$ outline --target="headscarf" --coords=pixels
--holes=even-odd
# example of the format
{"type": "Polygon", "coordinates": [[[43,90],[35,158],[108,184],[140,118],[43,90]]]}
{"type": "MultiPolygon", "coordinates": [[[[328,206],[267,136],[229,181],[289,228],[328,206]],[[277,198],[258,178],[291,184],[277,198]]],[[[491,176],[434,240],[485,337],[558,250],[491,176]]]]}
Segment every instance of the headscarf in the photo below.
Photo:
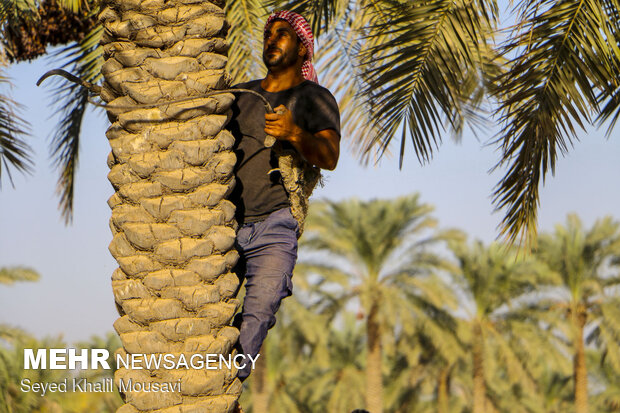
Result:
{"type": "Polygon", "coordinates": [[[271,14],[268,18],[265,25],[265,32],[269,25],[275,20],[283,20],[289,23],[305,47],[307,51],[302,67],[302,74],[305,79],[318,83],[318,80],[316,72],[312,64],[312,60],[314,53],[314,40],[311,28],[307,21],[299,14],[289,11],[278,11],[271,14]]]}

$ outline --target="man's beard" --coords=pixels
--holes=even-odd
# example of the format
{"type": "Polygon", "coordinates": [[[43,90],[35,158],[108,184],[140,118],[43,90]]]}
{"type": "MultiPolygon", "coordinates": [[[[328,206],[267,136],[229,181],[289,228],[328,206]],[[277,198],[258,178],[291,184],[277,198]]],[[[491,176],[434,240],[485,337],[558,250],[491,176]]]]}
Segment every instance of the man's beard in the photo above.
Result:
{"type": "Polygon", "coordinates": [[[288,67],[294,65],[296,60],[294,55],[282,52],[282,50],[273,48],[275,49],[269,49],[263,53],[263,61],[266,67],[269,69],[273,67],[278,67],[283,68],[288,67]],[[267,54],[273,51],[278,51],[278,54],[267,57],[267,54]]]}

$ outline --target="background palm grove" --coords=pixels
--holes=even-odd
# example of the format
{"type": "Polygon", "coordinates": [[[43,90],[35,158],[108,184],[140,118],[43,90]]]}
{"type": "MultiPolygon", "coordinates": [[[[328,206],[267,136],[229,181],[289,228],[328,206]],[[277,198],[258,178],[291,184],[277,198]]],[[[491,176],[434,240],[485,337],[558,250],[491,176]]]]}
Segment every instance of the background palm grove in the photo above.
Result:
{"type": "MultiPolygon", "coordinates": [[[[2,66],[37,58],[52,49],[55,61],[83,79],[102,86],[100,98],[122,108],[109,109],[110,181],[117,192],[111,198],[113,241],[109,249],[120,264],[113,276],[114,294],[122,317],[114,325],[122,341],[110,333],[75,346],[116,349],[121,345],[130,352],[228,351],[237,336],[226,326],[236,305],[235,286],[228,273],[235,260],[230,250],[230,231],[236,227],[224,198],[231,183],[230,140],[223,126],[230,97],[199,98],[205,92],[264,74],[260,63],[262,22],[270,9],[284,6],[306,14],[319,40],[318,69],[321,82],[337,95],[342,112],[343,136],[364,162],[394,151],[401,162],[416,162],[404,153],[411,145],[419,162],[429,162],[444,136],[460,137],[466,130],[485,135],[495,121],[501,132],[489,138],[498,151],[497,170],[502,172],[491,201],[504,216],[500,228],[506,243],[482,244],[456,229],[442,228],[418,194],[391,200],[320,202],[313,204],[295,275],[295,296],[284,301],[277,324],[261,352],[261,362],[244,393],[233,375],[194,377],[188,393],[165,401],[130,395],[123,411],[154,410],[177,405],[211,411],[228,411],[238,396],[248,412],[348,412],[361,407],[373,412],[620,412],[620,273],[620,223],[608,216],[588,226],[573,214],[549,233],[535,234],[541,182],[582,132],[593,126],[613,131],[620,104],[620,15],[617,1],[523,1],[512,4],[510,18],[502,17],[495,1],[250,1],[208,2],[178,1],[42,2],[1,0],[2,66]],[[205,332],[191,329],[195,318],[210,320],[205,332]],[[160,103],[191,95],[201,100],[164,105],[160,103]],[[165,216],[148,206],[154,204],[171,206],[165,216]]],[[[61,381],[62,372],[22,370],[22,348],[68,346],[60,339],[38,339],[5,324],[0,331],[0,408],[9,411],[114,411],[124,403],[117,394],[74,393],[45,396],[20,391],[18,384],[23,377],[41,381],[61,381]]],[[[62,80],[56,84],[56,104],[62,120],[53,132],[51,151],[57,170],[61,213],[68,223],[72,219],[82,126],[89,99],[88,90],[62,80]]],[[[28,144],[27,121],[20,118],[18,104],[5,95],[0,98],[0,178],[5,182],[36,167],[28,144]]],[[[38,280],[36,271],[0,263],[1,284],[38,280]]],[[[89,371],[96,377],[112,376],[112,371],[89,371]]]]}

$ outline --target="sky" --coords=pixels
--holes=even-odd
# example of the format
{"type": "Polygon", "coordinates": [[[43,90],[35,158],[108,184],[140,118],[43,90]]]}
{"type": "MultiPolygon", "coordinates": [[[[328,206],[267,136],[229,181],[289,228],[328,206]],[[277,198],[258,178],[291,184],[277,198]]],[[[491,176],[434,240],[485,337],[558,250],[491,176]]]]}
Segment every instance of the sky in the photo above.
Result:
{"type": "MultiPolygon", "coordinates": [[[[108,125],[107,118],[100,113],[89,112],[84,121],[72,225],[65,226],[57,207],[59,201],[54,192],[58,173],[52,166],[49,155],[50,137],[57,120],[52,108],[51,84],[36,87],[35,82],[46,71],[55,68],[49,59],[42,58],[35,61],[11,66],[7,73],[13,80],[12,97],[25,106],[23,115],[32,125],[29,141],[34,150],[35,171],[30,176],[14,175],[15,189],[4,178],[0,196],[0,266],[29,266],[41,274],[40,282],[0,286],[0,322],[18,326],[39,338],[47,336],[62,337],[69,343],[112,331],[112,324],[117,317],[112,295],[110,277],[117,265],[108,251],[111,234],[108,225],[110,211],[106,203],[113,191],[107,179],[106,159],[109,149],[104,133],[108,125]]],[[[497,162],[498,154],[493,147],[485,145],[498,131],[493,127],[479,135],[480,141],[466,132],[461,144],[456,144],[447,137],[429,164],[422,166],[416,160],[411,145],[408,146],[403,169],[399,171],[397,158],[384,158],[379,165],[363,168],[355,158],[345,136],[338,168],[328,173],[325,187],[315,190],[314,199],[342,200],[354,197],[362,199],[391,198],[419,191],[422,202],[435,206],[434,214],[443,228],[454,227],[466,231],[469,237],[491,242],[497,237],[497,228],[503,213],[494,213],[491,198],[493,188],[501,176],[487,173],[497,162]]],[[[589,130],[578,135],[580,139],[566,156],[558,161],[555,178],[550,176],[541,191],[541,207],[539,213],[539,231],[550,231],[556,223],[564,222],[567,213],[576,212],[589,227],[597,218],[610,215],[620,218],[620,194],[618,190],[620,142],[618,127],[607,140],[603,131],[589,130]]]]}

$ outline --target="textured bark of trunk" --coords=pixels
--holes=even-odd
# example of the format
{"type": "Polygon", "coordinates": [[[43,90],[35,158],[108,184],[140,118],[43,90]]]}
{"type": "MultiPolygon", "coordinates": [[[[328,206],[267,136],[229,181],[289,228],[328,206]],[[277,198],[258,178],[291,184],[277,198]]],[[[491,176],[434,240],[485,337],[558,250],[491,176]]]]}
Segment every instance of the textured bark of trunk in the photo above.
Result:
{"type": "Polygon", "coordinates": [[[576,347],[573,359],[574,371],[574,384],[575,412],[578,413],[588,413],[589,409],[588,404],[588,384],[587,369],[585,355],[585,348],[583,336],[583,332],[586,320],[585,312],[579,312],[573,319],[574,328],[576,332],[575,343],[576,347]]]}
{"type": "Polygon", "coordinates": [[[256,366],[250,377],[252,378],[252,403],[254,413],[267,413],[268,411],[269,395],[267,387],[267,369],[266,352],[263,345],[260,351],[260,357],[256,362],[256,366]]]}
{"type": "MultiPolygon", "coordinates": [[[[111,170],[108,177],[117,192],[110,198],[112,241],[109,248],[120,267],[111,275],[114,295],[121,317],[113,324],[123,343],[121,354],[173,355],[175,363],[185,357],[188,363],[193,355],[218,354],[228,357],[238,337],[238,330],[228,325],[240,303],[235,297],[239,279],[230,271],[239,257],[233,248],[235,236],[234,206],[225,199],[234,185],[233,169],[236,159],[231,150],[234,139],[224,128],[233,97],[230,93],[188,102],[127,110],[108,108],[108,115],[112,123],[106,134],[112,149],[107,161],[111,170]]],[[[113,107],[163,103],[170,100],[199,95],[210,89],[221,89],[227,85],[225,70],[227,46],[225,40],[227,29],[223,1],[175,0],[107,0],[99,17],[105,30],[102,39],[105,62],[102,68],[104,80],[101,97],[113,107]]],[[[232,411],[242,389],[235,370],[217,365],[217,369],[194,368],[120,369],[114,374],[117,386],[129,383],[180,383],[180,391],[166,392],[125,391],[125,403],[118,412],[197,411],[218,413],[232,411]]]]}
{"type": "Polygon", "coordinates": [[[381,327],[378,321],[378,307],[377,303],[372,303],[367,320],[367,348],[368,350],[366,372],[366,409],[371,413],[382,413],[383,405],[382,361],[381,336],[381,327]]]}
{"type": "Polygon", "coordinates": [[[448,383],[450,372],[450,368],[451,367],[447,366],[441,370],[439,374],[437,388],[437,409],[438,413],[449,413],[449,394],[448,383]]]}
{"type": "Polygon", "coordinates": [[[484,375],[484,358],[483,354],[484,348],[484,344],[481,327],[478,321],[475,321],[473,328],[473,380],[474,384],[473,395],[473,413],[486,413],[486,387],[484,375]]]}

